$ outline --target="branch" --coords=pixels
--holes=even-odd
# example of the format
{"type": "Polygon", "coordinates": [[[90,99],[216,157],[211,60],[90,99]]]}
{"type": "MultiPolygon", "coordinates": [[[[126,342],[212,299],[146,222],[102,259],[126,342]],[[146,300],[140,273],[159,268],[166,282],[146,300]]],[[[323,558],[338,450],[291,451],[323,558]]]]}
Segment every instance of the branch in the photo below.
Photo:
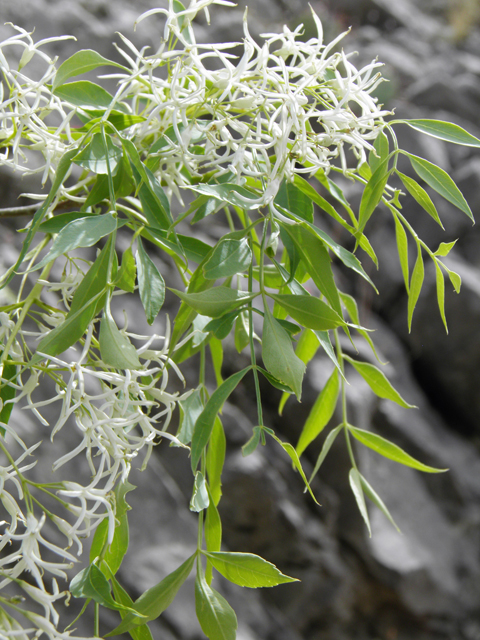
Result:
{"type": "MultiPolygon", "coordinates": [[[[33,214],[41,207],[43,202],[33,204],[24,206],[4,208],[0,209],[0,218],[13,217],[26,215],[33,214]]],[[[55,207],[53,211],[64,209],[74,205],[74,203],[68,200],[58,203],[55,207]]]]}

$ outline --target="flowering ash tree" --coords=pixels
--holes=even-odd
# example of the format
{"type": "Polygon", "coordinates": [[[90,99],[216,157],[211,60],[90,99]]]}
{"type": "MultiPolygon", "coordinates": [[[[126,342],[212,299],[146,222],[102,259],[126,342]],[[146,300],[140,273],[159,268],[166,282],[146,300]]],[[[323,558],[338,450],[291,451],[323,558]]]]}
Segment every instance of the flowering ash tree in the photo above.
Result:
{"type": "Polygon", "coordinates": [[[394,127],[402,124],[449,142],[478,147],[480,141],[456,125],[432,120],[390,121],[372,93],[382,80],[376,61],[359,70],[338,46],[343,34],[326,45],[319,18],[312,12],[318,35],[304,42],[301,26],[265,36],[260,44],[250,36],[245,15],[243,43],[197,45],[192,24],[198,12],[214,4],[231,5],[227,0],[192,0],[187,9],[177,0],[169,0],[169,8],[147,11],[137,21],[162,18],[164,31],[153,55],[121,36],[121,64],[82,49],[60,64],[46,53],[49,44],[66,36],[37,42],[18,26],[0,46],[0,164],[23,174],[37,174],[50,191],[27,194],[34,204],[1,215],[30,214],[18,260],[1,277],[12,302],[0,308],[0,498],[1,504],[0,639],[77,638],[56,611],[57,601],[74,596],[95,609],[91,637],[98,637],[102,607],[118,611],[118,626],[106,636],[128,632],[134,640],[153,638],[147,624],[162,614],[191,572],[195,571],[196,614],[204,634],[213,640],[234,640],[237,624],[234,610],[212,586],[213,569],[240,587],[267,587],[295,580],[256,554],[221,551],[222,530],[218,509],[226,441],[220,417],[222,406],[244,376],[253,376],[259,419],[242,451],[245,456],[272,437],[293,463],[315,501],[310,484],[335,439],[342,433],[351,460],[350,485],[368,528],[367,497],[393,522],[384,502],[359,471],[354,457],[353,440],[397,462],[425,472],[438,472],[383,438],[348,422],[345,383],[352,366],[378,396],[409,407],[378,366],[343,354],[340,336],[367,341],[376,357],[371,335],[361,324],[355,299],[337,288],[333,267],[336,263],[374,286],[356,253],[379,266],[365,231],[372,213],[393,218],[400,264],[408,294],[408,326],[423,284],[425,256],[435,264],[439,310],[444,323],[444,275],[458,292],[461,280],[443,261],[455,242],[442,243],[435,251],[422,241],[401,211],[402,187],[441,225],[436,208],[422,184],[396,169],[400,153],[409,159],[413,175],[473,219],[470,208],[451,178],[438,166],[399,149],[394,127]],[[165,441],[183,449],[192,466],[191,510],[198,513],[198,545],[173,573],[133,601],[115,577],[128,547],[128,477],[133,464],[147,466],[153,447],[165,441]],[[281,441],[263,420],[259,376],[283,391],[280,412],[290,395],[300,399],[305,368],[320,348],[330,357],[333,372],[313,407],[296,445],[281,441]],[[138,294],[150,326],[161,312],[167,285],[152,256],[157,251],[179,272],[178,311],[173,319],[163,318],[164,335],[139,335],[115,321],[111,309],[113,297],[138,294]],[[30,472],[51,441],[25,443],[9,422],[14,406],[27,410],[51,439],[67,428],[69,448],[55,461],[49,483],[33,482],[30,472]],[[338,402],[342,422],[329,431],[310,479],[306,477],[298,457],[329,423],[338,402]],[[223,342],[233,333],[237,351],[250,353],[250,365],[222,379],[223,342]],[[218,213],[226,219],[231,231],[212,244],[199,240],[195,224],[218,213]],[[171,377],[184,382],[181,364],[200,352],[197,387],[172,391],[171,377]],[[335,177],[354,180],[364,189],[358,211],[352,210],[335,177]],[[110,67],[117,91],[112,95],[100,84],[78,77],[100,67],[110,67]],[[327,218],[347,231],[349,250],[323,230],[327,218]],[[69,463],[80,456],[90,481],[69,477],[69,463]],[[212,363],[218,386],[212,390],[205,385],[207,361],[212,363]],[[119,256],[115,235],[129,233],[129,245],[119,256]],[[75,249],[97,247],[96,259],[89,261],[75,249]],[[58,532],[54,543],[45,532],[47,519],[58,532]],[[90,559],[82,572],[74,568],[86,552],[90,559]],[[56,418],[50,423],[43,417],[44,407],[56,418]],[[170,422],[178,404],[180,420],[170,422]]]}

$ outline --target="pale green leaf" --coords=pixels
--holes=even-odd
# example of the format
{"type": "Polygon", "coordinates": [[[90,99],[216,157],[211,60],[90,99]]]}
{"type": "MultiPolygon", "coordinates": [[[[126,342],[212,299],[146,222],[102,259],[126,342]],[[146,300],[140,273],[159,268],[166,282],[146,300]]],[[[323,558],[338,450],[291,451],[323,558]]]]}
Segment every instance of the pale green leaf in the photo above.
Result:
{"type": "Polygon", "coordinates": [[[250,248],[248,238],[241,239],[243,240],[227,239],[221,240],[214,248],[210,256],[203,266],[203,270],[205,278],[214,280],[221,278],[228,277],[244,271],[250,266],[252,259],[252,253],[250,248]]]}
{"type": "Polygon", "coordinates": [[[178,402],[181,414],[180,428],[177,434],[178,440],[184,444],[188,445],[191,441],[195,424],[196,421],[202,412],[204,407],[201,389],[197,388],[186,398],[178,402]]]}
{"type": "Polygon", "coordinates": [[[330,432],[325,439],[325,440],[311,475],[308,481],[310,485],[318,472],[329,451],[335,440],[338,435],[343,428],[343,424],[339,425],[330,432]]]}
{"type": "Polygon", "coordinates": [[[418,250],[416,263],[412,272],[408,302],[408,324],[409,332],[411,331],[412,319],[415,307],[419,298],[424,279],[424,266],[422,254],[422,250],[420,244],[417,244],[417,250],[418,250]]]}
{"type": "Polygon", "coordinates": [[[128,247],[123,254],[121,266],[114,281],[115,286],[122,290],[133,293],[135,288],[136,274],[136,264],[131,247],[128,247]]]}
{"type": "Polygon", "coordinates": [[[98,133],[93,135],[87,146],[82,149],[73,159],[76,164],[96,174],[108,174],[115,175],[119,164],[122,158],[122,149],[113,143],[111,136],[106,135],[106,148],[105,146],[102,134],[98,133]]]}
{"type": "Polygon", "coordinates": [[[300,461],[296,451],[294,447],[289,443],[282,442],[275,434],[272,430],[268,430],[269,435],[283,448],[290,458],[295,468],[299,473],[301,477],[305,484],[306,489],[310,494],[316,504],[319,504],[314,495],[312,491],[308,480],[307,479],[300,461]]]}
{"type": "Polygon", "coordinates": [[[391,523],[400,534],[400,530],[395,522],[388,509],[383,501],[373,488],[368,482],[363,475],[359,473],[362,488],[365,495],[378,507],[391,523]]]}
{"type": "Polygon", "coordinates": [[[384,159],[376,169],[372,176],[368,181],[363,192],[359,210],[359,217],[358,234],[362,233],[369,219],[380,202],[382,197],[391,172],[388,172],[388,159],[384,159]]]}
{"type": "Polygon", "coordinates": [[[100,325],[99,340],[100,352],[102,360],[107,366],[111,366],[117,369],[139,369],[141,365],[135,348],[126,335],[120,332],[109,312],[105,309],[100,325]]]}
{"type": "Polygon", "coordinates": [[[190,503],[190,511],[199,512],[205,509],[209,506],[209,498],[207,490],[205,478],[201,472],[202,471],[196,471],[195,478],[192,496],[190,503]]]}
{"type": "Polygon", "coordinates": [[[221,421],[217,414],[214,422],[214,426],[211,434],[206,457],[206,467],[208,478],[208,482],[211,494],[216,506],[219,502],[222,494],[221,486],[222,487],[221,479],[226,453],[226,439],[224,429],[221,421]]]}
{"type": "Polygon", "coordinates": [[[480,147],[480,140],[469,133],[464,129],[457,125],[452,123],[443,121],[426,119],[414,119],[410,120],[402,120],[401,122],[406,124],[416,130],[442,140],[466,146],[476,147],[480,147]]]}
{"type": "Polygon", "coordinates": [[[198,313],[202,315],[214,318],[220,317],[254,299],[259,294],[252,294],[227,287],[220,286],[196,293],[187,293],[174,289],[170,289],[188,305],[198,313]]]}
{"type": "MultiPolygon", "coordinates": [[[[111,106],[114,101],[114,97],[105,89],[99,85],[89,81],[76,81],[56,87],[53,92],[59,98],[75,106],[83,108],[107,108],[111,106]]],[[[115,103],[116,108],[123,112],[124,108],[121,104],[115,103]]]]}
{"type": "Polygon", "coordinates": [[[445,313],[445,286],[444,277],[440,267],[435,260],[436,282],[437,300],[440,313],[445,329],[448,335],[448,328],[445,313]]]}
{"type": "Polygon", "coordinates": [[[407,293],[409,293],[410,286],[409,279],[409,271],[408,248],[408,239],[403,225],[398,218],[394,216],[395,227],[397,247],[398,254],[401,268],[407,293]]]}
{"type": "Polygon", "coordinates": [[[423,209],[444,229],[435,206],[427,192],[413,179],[397,170],[396,172],[405,187],[410,194],[423,209]]]}
{"type": "Polygon", "coordinates": [[[234,611],[223,597],[209,586],[202,574],[198,573],[195,584],[195,604],[197,617],[203,632],[210,640],[235,640],[236,636],[237,622],[236,616],[234,611]]]}
{"type": "Polygon", "coordinates": [[[138,250],[136,256],[139,290],[140,298],[145,311],[147,322],[151,325],[154,321],[163,305],[165,297],[165,282],[157,267],[145,250],[139,237],[137,238],[138,250]]]}
{"type": "Polygon", "coordinates": [[[102,66],[114,66],[125,70],[125,67],[102,56],[97,51],[86,49],[75,53],[61,64],[55,75],[53,86],[54,91],[60,85],[64,84],[68,79],[88,72],[102,66]]]}
{"type": "Polygon", "coordinates": [[[291,317],[305,327],[314,330],[326,331],[345,324],[343,318],[335,311],[323,301],[311,295],[301,295],[269,294],[269,296],[284,308],[288,312],[291,317]]]}
{"type": "Polygon", "coordinates": [[[361,480],[360,475],[357,469],[351,468],[349,475],[349,482],[360,512],[369,532],[371,538],[371,528],[367,509],[363,492],[361,480]]]}
{"type": "Polygon", "coordinates": [[[448,255],[455,245],[457,241],[456,239],[455,241],[447,243],[440,243],[440,244],[437,250],[434,254],[435,256],[444,257],[448,255]]]}
{"type": "Polygon", "coordinates": [[[204,554],[211,562],[216,570],[224,577],[231,582],[240,586],[252,588],[267,587],[272,587],[281,584],[298,581],[298,580],[285,575],[278,570],[276,566],[257,555],[249,553],[223,552],[208,552],[204,554]]]}
{"type": "Polygon", "coordinates": [[[386,160],[389,154],[389,142],[387,137],[383,131],[380,131],[377,136],[374,143],[374,150],[370,151],[369,156],[369,164],[373,174],[379,166],[386,160]]]}

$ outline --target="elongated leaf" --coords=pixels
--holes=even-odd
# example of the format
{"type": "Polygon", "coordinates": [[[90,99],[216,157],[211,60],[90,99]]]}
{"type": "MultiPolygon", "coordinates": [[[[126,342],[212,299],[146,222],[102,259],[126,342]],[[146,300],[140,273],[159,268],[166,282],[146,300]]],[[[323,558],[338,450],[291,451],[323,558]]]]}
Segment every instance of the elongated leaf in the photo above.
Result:
{"type": "Polygon", "coordinates": [[[286,309],[291,317],[305,327],[315,330],[326,331],[345,324],[344,320],[334,310],[321,300],[311,295],[298,295],[268,294],[273,299],[285,309],[286,309]]]}
{"type": "Polygon", "coordinates": [[[325,386],[315,402],[303,427],[296,449],[297,455],[300,456],[309,444],[321,433],[332,417],[337,403],[340,388],[338,371],[334,369],[325,386]]]}
{"type": "Polygon", "coordinates": [[[208,552],[204,554],[211,562],[216,570],[229,581],[240,586],[249,588],[270,587],[299,580],[285,575],[278,570],[276,566],[257,555],[249,553],[221,552],[208,552]]]}
{"type": "MultiPolygon", "coordinates": [[[[114,595],[116,600],[125,606],[130,608],[133,607],[133,601],[125,590],[112,574],[110,577],[112,584],[114,595]]],[[[133,640],[154,640],[152,635],[147,625],[144,624],[129,630],[129,633],[133,640]]],[[[124,618],[126,614],[120,610],[120,615],[124,618]]],[[[101,566],[104,567],[105,563],[101,566]]]]}
{"type": "Polygon", "coordinates": [[[196,555],[196,552],[186,560],[183,564],[157,584],[147,590],[134,602],[134,611],[144,617],[141,617],[130,612],[114,630],[106,634],[106,638],[123,633],[137,626],[142,625],[159,617],[168,607],[172,603],[180,588],[191,572],[196,555]]]}
{"type": "Polygon", "coordinates": [[[136,349],[132,344],[126,335],[122,334],[118,328],[109,312],[105,309],[100,325],[99,340],[100,352],[102,360],[107,366],[111,366],[117,369],[137,369],[141,366],[136,349]]]}
{"type": "Polygon", "coordinates": [[[387,137],[383,131],[380,131],[377,136],[374,143],[374,150],[370,151],[369,158],[369,164],[373,174],[379,166],[386,160],[389,154],[389,142],[387,137]]]}
{"type": "Polygon", "coordinates": [[[298,456],[294,447],[289,443],[282,442],[275,434],[272,430],[265,429],[269,434],[284,450],[289,456],[295,468],[299,473],[303,480],[306,488],[317,505],[319,504],[314,495],[311,489],[298,456]]]}
{"type": "Polygon", "coordinates": [[[340,424],[328,434],[325,440],[320,453],[318,457],[314,468],[310,477],[308,481],[310,485],[318,472],[329,451],[340,431],[344,428],[343,424],[340,424]]]}
{"type": "Polygon", "coordinates": [[[313,200],[295,184],[287,183],[284,179],[277,194],[274,201],[275,205],[279,206],[287,210],[312,223],[313,223],[313,200]]]}
{"type": "Polygon", "coordinates": [[[131,611],[131,609],[115,601],[111,595],[110,586],[106,578],[100,569],[95,564],[91,564],[90,566],[83,570],[72,579],[69,590],[74,597],[79,598],[90,598],[101,605],[110,609],[126,611],[131,611]]]}
{"type": "MultiPolygon", "coordinates": [[[[295,355],[307,365],[311,361],[320,346],[318,339],[313,331],[306,329],[302,332],[295,349],[295,355]]],[[[278,411],[280,416],[282,415],[283,409],[288,399],[292,395],[285,391],[280,401],[278,411]]]]}
{"type": "Polygon", "coordinates": [[[224,429],[220,418],[217,416],[214,422],[214,426],[211,435],[207,451],[206,460],[206,466],[210,491],[216,506],[219,502],[222,494],[221,486],[222,487],[221,479],[226,453],[226,439],[224,429]]]}
{"type": "Polygon", "coordinates": [[[265,312],[263,328],[262,347],[262,356],[265,367],[271,374],[292,389],[295,393],[298,399],[300,399],[303,376],[305,372],[305,365],[295,354],[293,348],[291,339],[286,331],[273,316],[267,306],[265,312]]]}
{"type": "Polygon", "coordinates": [[[205,478],[201,472],[202,471],[197,471],[195,475],[195,480],[194,484],[192,497],[190,503],[190,510],[195,512],[199,512],[205,509],[209,506],[209,498],[205,478]]]}
{"type": "Polygon", "coordinates": [[[442,169],[436,165],[420,157],[407,153],[409,159],[413,168],[419,177],[423,180],[432,188],[463,212],[474,222],[474,218],[469,206],[464,197],[450,176],[442,169]]]}
{"type": "Polygon", "coordinates": [[[408,243],[408,241],[406,233],[402,223],[398,219],[396,215],[394,217],[397,247],[400,264],[407,293],[409,293],[410,288],[409,277],[408,243]]]}
{"type": "Polygon", "coordinates": [[[74,157],[73,161],[78,165],[96,174],[108,174],[110,170],[111,175],[115,175],[118,166],[122,157],[122,149],[116,146],[113,142],[111,136],[106,135],[107,146],[105,146],[102,134],[98,133],[93,135],[88,145],[84,148],[74,157]]]}
{"type": "Polygon", "coordinates": [[[205,330],[208,331],[213,332],[216,337],[220,340],[222,340],[227,337],[231,331],[236,318],[237,318],[239,311],[234,311],[226,314],[218,318],[213,319],[206,325],[205,330]]]}
{"type": "Polygon", "coordinates": [[[445,286],[444,277],[440,267],[437,262],[435,262],[436,278],[437,301],[441,317],[447,333],[448,335],[448,328],[445,313],[445,286]]]}
{"type": "Polygon", "coordinates": [[[202,575],[197,574],[195,585],[195,604],[197,617],[203,632],[211,640],[235,640],[236,636],[237,622],[236,616],[234,611],[225,599],[217,592],[210,588],[202,575]]]}
{"type": "MultiPolygon", "coordinates": [[[[16,366],[9,363],[11,359],[9,355],[3,365],[3,369],[1,377],[2,381],[0,389],[0,398],[2,405],[0,411],[0,423],[8,425],[14,404],[12,401],[16,395],[16,389],[9,384],[9,382],[15,382],[16,374],[17,373],[16,366]]],[[[0,434],[3,438],[5,435],[5,429],[0,426],[0,434]]]]}
{"type": "Polygon", "coordinates": [[[395,522],[388,509],[383,501],[373,488],[368,482],[363,475],[359,473],[360,480],[363,491],[366,496],[378,507],[391,523],[400,534],[400,530],[395,522]]]}
{"type": "Polygon", "coordinates": [[[133,293],[135,288],[136,272],[136,265],[131,246],[123,253],[121,266],[117,274],[114,284],[121,289],[128,292],[133,293]]]}
{"type": "Polygon", "coordinates": [[[151,325],[154,321],[163,305],[165,297],[165,283],[163,278],[158,269],[144,248],[140,238],[137,238],[138,250],[136,256],[138,279],[140,298],[146,314],[147,322],[151,325]]]}
{"type": "Polygon", "coordinates": [[[424,464],[418,461],[404,451],[398,446],[379,435],[349,425],[349,430],[355,438],[363,444],[381,455],[398,463],[424,472],[433,473],[438,473],[447,471],[447,469],[439,469],[424,464]]]}
{"type": "Polygon", "coordinates": [[[217,287],[196,293],[187,293],[172,289],[171,290],[193,309],[202,315],[214,318],[219,317],[243,305],[256,297],[259,294],[252,294],[223,286],[217,287]]]}
{"type": "MultiPolygon", "coordinates": [[[[207,483],[206,485],[209,499],[209,505],[206,512],[204,534],[207,551],[212,552],[220,551],[222,538],[222,526],[220,516],[207,483]]],[[[207,559],[207,564],[205,573],[205,577],[207,584],[211,585],[212,579],[212,563],[207,559]]]]}
{"type": "Polygon", "coordinates": [[[204,407],[202,400],[201,388],[197,388],[184,400],[179,401],[179,405],[181,413],[181,418],[180,429],[176,437],[184,444],[188,445],[191,441],[195,424],[196,421],[202,412],[204,407]]]}
{"type": "Polygon", "coordinates": [[[262,431],[262,428],[256,425],[253,429],[253,433],[251,437],[242,447],[242,455],[245,457],[252,454],[255,451],[259,444],[262,431]]]}
{"type": "Polygon", "coordinates": [[[218,184],[214,185],[204,184],[187,187],[194,191],[209,196],[226,203],[245,209],[254,209],[259,207],[259,201],[258,195],[248,190],[244,187],[234,184],[218,184]]]}
{"type": "Polygon", "coordinates": [[[365,187],[360,204],[358,232],[362,233],[369,219],[380,202],[386,185],[391,174],[388,170],[388,161],[386,158],[376,169],[372,176],[365,187]]]}
{"type": "Polygon", "coordinates": [[[205,263],[203,267],[203,271],[206,278],[215,280],[219,278],[228,277],[244,271],[248,268],[252,260],[252,253],[249,245],[248,238],[240,240],[228,239],[220,241],[215,247],[210,257],[205,263]]]}
{"type": "MultiPolygon", "coordinates": [[[[71,104],[78,107],[108,108],[112,105],[114,98],[111,94],[98,84],[88,81],[83,80],[57,86],[53,91],[54,95],[71,104]]],[[[123,111],[124,107],[118,103],[115,105],[118,110],[123,111]]]]}
{"type": "Polygon", "coordinates": [[[353,366],[378,397],[388,399],[405,408],[415,408],[415,406],[407,403],[394,388],[388,380],[383,372],[375,366],[371,364],[355,360],[346,355],[345,358],[353,366]]]}
{"type": "Polygon", "coordinates": [[[443,121],[426,119],[415,119],[411,120],[405,120],[401,121],[416,130],[439,139],[465,146],[480,147],[480,140],[469,133],[464,129],[459,126],[452,123],[443,121]]]}
{"type": "Polygon", "coordinates": [[[54,91],[59,85],[64,84],[68,79],[88,72],[102,66],[114,66],[119,68],[126,69],[122,65],[105,58],[95,51],[89,49],[85,49],[77,52],[62,63],[58,69],[54,79],[53,86],[54,91]]]}
{"type": "Polygon", "coordinates": [[[364,496],[363,491],[360,474],[356,468],[351,468],[349,475],[349,480],[352,491],[354,495],[360,512],[369,532],[371,538],[371,528],[367,509],[364,496]]]}
{"type": "Polygon", "coordinates": [[[77,248],[81,248],[93,246],[103,237],[113,232],[117,226],[117,218],[111,213],[98,216],[89,216],[75,220],[66,225],[56,237],[49,252],[32,270],[38,270],[61,255],[66,254],[77,248]]]}
{"type": "Polygon", "coordinates": [[[40,224],[38,231],[45,233],[53,234],[58,233],[69,223],[80,218],[84,218],[88,216],[93,216],[98,214],[83,212],[70,212],[62,214],[56,215],[40,224]]]}
{"type": "Polygon", "coordinates": [[[444,228],[435,206],[427,192],[413,179],[403,174],[397,170],[396,172],[405,187],[410,194],[425,211],[443,228],[444,228]]]}
{"type": "Polygon", "coordinates": [[[206,446],[210,438],[214,425],[215,419],[227,399],[242,379],[251,368],[249,366],[226,379],[221,386],[214,391],[196,422],[192,439],[191,452],[191,462],[192,470],[195,472],[202,453],[206,446]]]}
{"type": "Polygon", "coordinates": [[[411,331],[412,319],[415,307],[419,298],[424,279],[424,266],[421,247],[419,243],[417,246],[417,259],[412,274],[410,285],[408,304],[408,324],[409,332],[411,331]]]}
{"type": "Polygon", "coordinates": [[[380,361],[374,343],[370,337],[369,332],[360,328],[361,323],[360,322],[359,314],[357,304],[354,298],[351,296],[340,291],[340,296],[342,301],[346,308],[351,320],[357,327],[356,329],[358,332],[368,343],[377,360],[380,361]]]}

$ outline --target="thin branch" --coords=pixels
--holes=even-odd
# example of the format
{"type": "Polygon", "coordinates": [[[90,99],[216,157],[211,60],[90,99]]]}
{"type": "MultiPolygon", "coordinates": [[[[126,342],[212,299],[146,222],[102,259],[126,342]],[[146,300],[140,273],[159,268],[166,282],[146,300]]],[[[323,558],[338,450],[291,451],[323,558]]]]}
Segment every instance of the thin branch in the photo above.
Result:
{"type": "MultiPolygon", "coordinates": [[[[24,206],[4,208],[0,209],[0,218],[21,216],[33,214],[41,207],[43,202],[33,204],[24,206]]],[[[68,208],[69,207],[73,207],[75,203],[68,200],[62,202],[57,204],[54,210],[55,211],[68,208]]]]}

